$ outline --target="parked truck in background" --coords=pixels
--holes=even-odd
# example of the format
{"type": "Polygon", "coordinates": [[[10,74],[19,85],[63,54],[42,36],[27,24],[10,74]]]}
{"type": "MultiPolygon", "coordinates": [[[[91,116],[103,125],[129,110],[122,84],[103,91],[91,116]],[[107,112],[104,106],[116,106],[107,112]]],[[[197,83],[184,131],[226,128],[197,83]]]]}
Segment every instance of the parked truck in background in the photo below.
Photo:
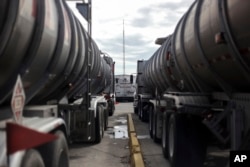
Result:
{"type": "Polygon", "coordinates": [[[134,97],[134,93],[136,88],[135,80],[135,76],[131,74],[132,75],[125,74],[121,74],[123,75],[115,75],[115,97],[117,102],[122,101],[133,101],[134,97]]]}
{"type": "Polygon", "coordinates": [[[111,57],[101,53],[96,44],[73,13],[64,0],[4,0],[0,2],[0,128],[0,166],[19,167],[31,167],[35,166],[40,167],[65,167],[69,166],[68,147],[68,142],[83,142],[85,141],[97,143],[101,141],[104,131],[108,124],[108,118],[109,113],[113,113],[114,107],[113,97],[114,91],[114,63],[111,57]],[[50,138],[57,137],[54,141],[37,143],[38,138],[33,136],[34,133],[41,135],[51,134],[50,138]]]}
{"type": "Polygon", "coordinates": [[[172,167],[199,167],[203,166],[207,151],[207,146],[211,145],[218,146],[218,148],[227,148],[231,151],[250,150],[250,126],[249,122],[250,118],[250,55],[249,51],[250,41],[250,23],[247,21],[249,16],[250,1],[226,0],[211,1],[209,0],[196,0],[181,19],[175,29],[174,33],[165,38],[159,39],[155,42],[161,44],[160,48],[147,60],[142,60],[138,61],[137,72],[137,87],[134,105],[135,111],[143,121],[149,121],[149,132],[154,141],[161,141],[161,144],[164,156],[170,160],[172,167]]]}

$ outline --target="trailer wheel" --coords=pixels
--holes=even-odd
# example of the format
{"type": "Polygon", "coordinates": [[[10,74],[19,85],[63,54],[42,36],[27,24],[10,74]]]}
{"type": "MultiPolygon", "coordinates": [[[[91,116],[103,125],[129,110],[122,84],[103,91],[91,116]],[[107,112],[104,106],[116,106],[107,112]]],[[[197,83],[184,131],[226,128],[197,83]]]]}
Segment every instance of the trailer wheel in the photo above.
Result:
{"type": "Polygon", "coordinates": [[[54,134],[59,137],[58,138],[58,139],[52,142],[46,144],[40,147],[39,150],[41,151],[45,164],[46,167],[69,167],[69,158],[68,147],[66,139],[64,134],[61,130],[57,130],[54,134]]]}
{"type": "Polygon", "coordinates": [[[165,111],[163,114],[162,134],[162,140],[161,144],[164,157],[167,158],[168,158],[169,143],[168,138],[169,140],[168,133],[169,135],[168,131],[168,128],[169,114],[168,115],[165,111]]]}
{"type": "Polygon", "coordinates": [[[148,122],[149,120],[149,111],[151,107],[151,103],[145,103],[146,105],[144,107],[144,115],[143,120],[144,122],[148,122]]]}
{"type": "MultiPolygon", "coordinates": [[[[102,104],[101,106],[103,113],[103,127],[104,131],[107,130],[108,126],[108,119],[109,115],[108,110],[104,110],[104,108],[102,104]]],[[[104,135],[104,132],[103,133],[104,135]]]]}
{"type": "Polygon", "coordinates": [[[103,114],[102,109],[100,105],[98,105],[97,108],[96,116],[95,121],[95,141],[93,142],[98,143],[100,143],[102,138],[104,134],[104,130],[103,119],[103,114]]]}
{"type": "Polygon", "coordinates": [[[149,113],[149,125],[148,123],[149,129],[149,134],[152,139],[153,137],[153,131],[154,125],[153,127],[154,119],[154,109],[152,109],[154,108],[150,109],[148,115],[149,113]]]}
{"type": "Polygon", "coordinates": [[[203,166],[204,158],[205,160],[206,151],[206,147],[204,143],[204,139],[200,137],[203,133],[199,130],[201,126],[197,124],[194,120],[189,120],[185,115],[177,114],[172,114],[169,119],[168,134],[169,137],[168,142],[169,144],[168,155],[171,165],[175,167],[199,167],[203,166]]]}
{"type": "Polygon", "coordinates": [[[137,113],[139,119],[141,120],[141,116],[142,108],[142,102],[139,100],[138,102],[137,113]]]}
{"type": "Polygon", "coordinates": [[[45,167],[43,160],[41,156],[38,151],[33,149],[28,149],[30,150],[27,150],[23,158],[21,165],[21,167],[45,167]]]}
{"type": "Polygon", "coordinates": [[[137,116],[138,114],[138,107],[134,107],[134,112],[137,116]]]}
{"type": "Polygon", "coordinates": [[[115,106],[114,101],[112,100],[108,100],[108,115],[111,116],[114,114],[115,106]]]}
{"type": "Polygon", "coordinates": [[[159,126],[160,122],[159,118],[160,116],[160,112],[156,111],[154,112],[153,113],[154,117],[153,115],[153,130],[152,128],[153,132],[153,139],[155,143],[159,143],[161,142],[161,138],[159,138],[158,134],[160,133],[159,130],[159,126]]]}
{"type": "Polygon", "coordinates": [[[100,107],[101,117],[101,125],[100,123],[101,127],[101,138],[103,138],[105,129],[105,122],[106,124],[105,117],[105,113],[104,108],[101,104],[99,107],[100,107]]]}

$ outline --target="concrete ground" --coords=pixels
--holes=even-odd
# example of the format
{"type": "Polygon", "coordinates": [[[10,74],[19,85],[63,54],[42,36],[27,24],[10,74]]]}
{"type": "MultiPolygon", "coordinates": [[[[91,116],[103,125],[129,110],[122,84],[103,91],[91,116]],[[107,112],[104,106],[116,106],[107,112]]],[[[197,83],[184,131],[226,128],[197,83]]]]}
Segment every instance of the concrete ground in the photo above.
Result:
{"type": "MultiPolygon", "coordinates": [[[[132,103],[128,103],[124,102],[116,105],[116,109],[114,115],[111,117],[109,117],[109,124],[108,129],[105,133],[104,137],[100,144],[72,144],[70,147],[70,166],[73,167],[130,167],[130,155],[128,143],[127,126],[127,113],[133,113],[133,107],[132,103]]],[[[145,163],[145,167],[169,167],[167,160],[163,158],[160,145],[154,143],[150,138],[148,133],[147,124],[142,122],[133,114],[133,119],[139,142],[140,142],[143,154],[143,158],[145,163]]]]}
{"type": "Polygon", "coordinates": [[[109,118],[109,123],[107,131],[105,131],[104,137],[101,142],[102,143],[96,144],[71,144],[69,154],[70,156],[70,167],[130,167],[130,154],[128,145],[127,130],[127,114],[133,112],[132,107],[132,103],[120,103],[116,105],[116,109],[114,115],[109,118]]]}
{"type": "MultiPolygon", "coordinates": [[[[130,167],[130,158],[129,141],[127,137],[127,113],[133,113],[133,103],[120,103],[116,105],[116,109],[114,115],[111,117],[109,117],[109,125],[108,129],[105,133],[104,137],[100,144],[74,144],[70,146],[70,166],[73,167],[130,167]]],[[[132,114],[132,116],[137,136],[141,146],[143,159],[146,167],[171,167],[168,161],[163,157],[162,152],[161,145],[153,142],[149,135],[148,127],[148,123],[142,122],[139,120],[137,115],[132,114]]],[[[215,148],[209,147],[208,152],[207,160],[204,164],[204,167],[225,167],[227,163],[228,156],[228,152],[219,151],[215,148]]]]}
{"type": "Polygon", "coordinates": [[[144,159],[145,167],[170,167],[170,165],[168,161],[164,158],[160,144],[154,143],[152,139],[150,137],[148,127],[148,123],[143,122],[139,120],[137,115],[134,114],[132,117],[133,117],[133,120],[138,139],[140,143],[142,151],[143,159],[144,159]]]}

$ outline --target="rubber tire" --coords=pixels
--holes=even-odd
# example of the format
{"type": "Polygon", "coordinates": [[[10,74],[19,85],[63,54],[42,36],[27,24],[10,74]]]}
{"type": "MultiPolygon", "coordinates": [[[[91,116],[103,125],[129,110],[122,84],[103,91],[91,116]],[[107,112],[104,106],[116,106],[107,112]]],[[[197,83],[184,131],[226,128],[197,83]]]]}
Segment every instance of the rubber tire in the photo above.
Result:
{"type": "Polygon", "coordinates": [[[201,125],[199,125],[195,122],[186,117],[186,115],[180,114],[173,114],[170,116],[168,129],[169,135],[168,133],[169,139],[169,147],[168,156],[172,167],[202,167],[205,158],[206,152],[206,146],[204,143],[205,139],[200,137],[202,133],[201,128],[200,130],[201,125]]]}
{"type": "Polygon", "coordinates": [[[107,110],[104,110],[104,108],[102,104],[101,106],[103,113],[103,127],[104,131],[107,130],[108,126],[108,120],[109,114],[107,110]]]}
{"type": "Polygon", "coordinates": [[[153,139],[153,130],[154,116],[154,106],[151,106],[149,110],[149,133],[151,138],[153,139]]]}
{"type": "Polygon", "coordinates": [[[52,142],[46,144],[40,147],[44,161],[46,167],[69,167],[69,154],[67,141],[64,134],[61,130],[58,130],[53,133],[57,136],[58,136],[58,139],[52,142]]]}
{"type": "Polygon", "coordinates": [[[27,150],[22,160],[21,167],[45,167],[43,160],[41,156],[38,151],[33,149],[28,149],[30,150],[27,150]]]}
{"type": "Polygon", "coordinates": [[[108,114],[109,116],[113,116],[115,108],[115,105],[113,100],[108,100],[108,114]]]}
{"type": "Polygon", "coordinates": [[[134,107],[134,114],[138,115],[138,107],[134,107]]]}
{"type": "Polygon", "coordinates": [[[139,111],[137,111],[139,119],[144,122],[146,121],[146,114],[144,109],[143,111],[143,109],[146,103],[147,105],[147,102],[138,101],[138,109],[137,110],[139,111]]]}
{"type": "Polygon", "coordinates": [[[152,128],[153,132],[153,136],[152,134],[153,138],[153,141],[156,143],[161,143],[161,137],[160,139],[157,135],[158,131],[157,133],[157,124],[159,123],[157,117],[160,117],[158,116],[159,112],[157,111],[156,111],[152,114],[154,115],[153,118],[153,130],[152,128]]]}
{"type": "Polygon", "coordinates": [[[142,113],[141,120],[144,122],[148,122],[149,120],[149,111],[151,104],[152,103],[147,102],[143,102],[142,105],[142,113]]]}
{"type": "Polygon", "coordinates": [[[101,136],[103,139],[105,128],[105,113],[104,108],[101,104],[100,106],[101,116],[101,136]]]}
{"type": "Polygon", "coordinates": [[[165,158],[168,158],[169,141],[167,140],[169,139],[168,136],[168,126],[169,118],[169,114],[166,113],[168,112],[164,112],[163,115],[162,131],[162,138],[161,145],[163,154],[165,158]]]}
{"type": "Polygon", "coordinates": [[[141,120],[141,115],[142,109],[141,104],[142,106],[141,101],[138,101],[138,106],[137,111],[138,109],[137,114],[139,119],[141,120]]]}
{"type": "Polygon", "coordinates": [[[104,130],[103,119],[103,114],[102,109],[98,104],[97,109],[95,121],[95,138],[94,143],[100,143],[104,134],[104,130]]]}

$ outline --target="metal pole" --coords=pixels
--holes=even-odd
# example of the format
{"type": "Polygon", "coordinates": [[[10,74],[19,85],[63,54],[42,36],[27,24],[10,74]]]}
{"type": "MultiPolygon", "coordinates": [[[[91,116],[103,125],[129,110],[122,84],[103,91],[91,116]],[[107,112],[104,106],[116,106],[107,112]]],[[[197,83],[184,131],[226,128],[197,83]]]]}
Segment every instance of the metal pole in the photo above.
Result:
{"type": "Polygon", "coordinates": [[[125,36],[124,23],[124,18],[123,20],[123,75],[125,75],[125,36]]]}

